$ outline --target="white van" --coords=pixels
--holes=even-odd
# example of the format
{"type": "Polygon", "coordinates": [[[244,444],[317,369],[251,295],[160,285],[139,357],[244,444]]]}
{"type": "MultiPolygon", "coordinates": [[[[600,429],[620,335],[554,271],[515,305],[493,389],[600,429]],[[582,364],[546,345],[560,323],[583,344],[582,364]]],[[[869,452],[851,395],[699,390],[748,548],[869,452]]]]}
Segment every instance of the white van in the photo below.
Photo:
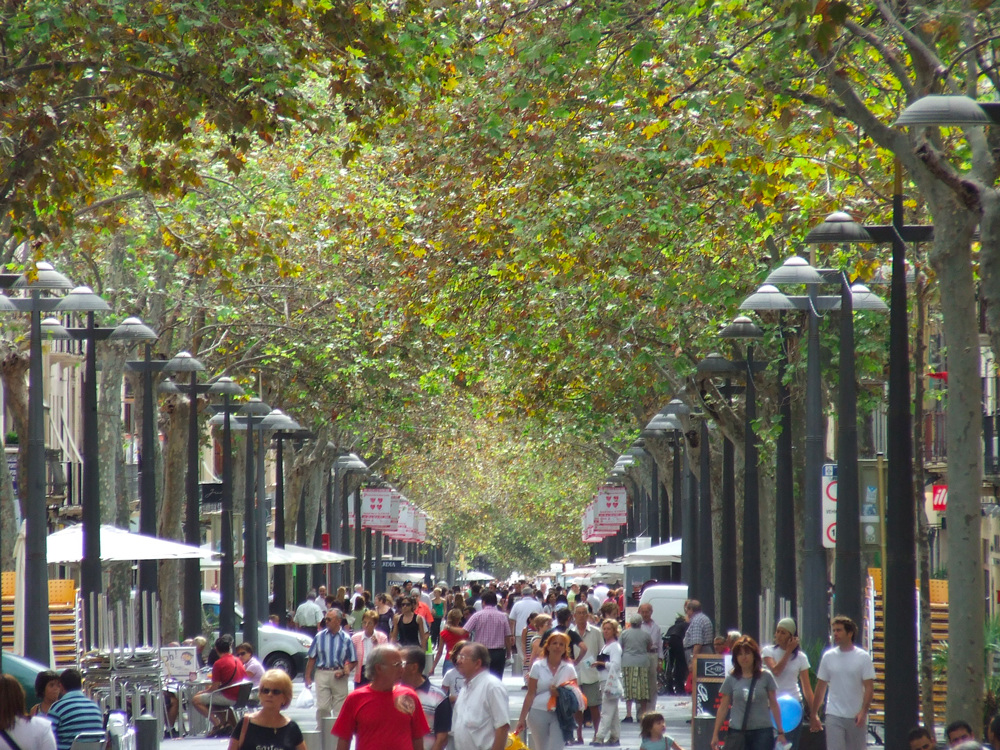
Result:
{"type": "Polygon", "coordinates": [[[640,605],[647,603],[651,604],[653,609],[652,618],[664,634],[669,627],[674,624],[678,615],[684,616],[684,604],[688,597],[688,586],[684,584],[657,584],[646,587],[640,598],[640,605]]]}
{"type": "MultiPolygon", "coordinates": [[[[286,672],[291,679],[304,672],[307,653],[314,639],[306,633],[284,629],[268,624],[258,624],[258,651],[255,655],[267,669],[275,668],[286,672]]],[[[218,628],[220,608],[220,593],[210,591],[201,591],[201,599],[205,618],[214,628],[218,628]]],[[[239,645],[242,641],[243,619],[244,615],[241,605],[235,604],[237,634],[234,634],[235,645],[239,645]]],[[[215,639],[219,636],[217,629],[213,634],[215,639]]]]}

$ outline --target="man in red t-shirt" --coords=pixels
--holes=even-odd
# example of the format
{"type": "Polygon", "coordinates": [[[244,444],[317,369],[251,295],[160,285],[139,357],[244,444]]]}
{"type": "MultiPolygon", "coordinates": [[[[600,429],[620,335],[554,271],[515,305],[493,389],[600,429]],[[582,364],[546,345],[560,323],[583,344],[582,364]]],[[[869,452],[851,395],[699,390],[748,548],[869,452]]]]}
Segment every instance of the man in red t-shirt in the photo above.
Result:
{"type": "MultiPolygon", "coordinates": [[[[242,682],[246,679],[246,673],[242,662],[232,653],[233,637],[227,634],[219,637],[215,643],[215,648],[219,656],[212,669],[212,682],[206,690],[195,695],[192,702],[197,711],[204,716],[209,717],[209,703],[213,709],[233,706],[239,694],[239,687],[223,690],[219,695],[211,696],[212,692],[229,685],[242,682]]],[[[211,719],[218,728],[218,723],[214,714],[211,719]]]]}
{"type": "Polygon", "coordinates": [[[418,696],[412,687],[396,684],[402,673],[402,657],[399,649],[392,645],[380,645],[371,650],[366,658],[365,675],[370,683],[350,693],[344,703],[331,732],[338,738],[337,750],[349,750],[352,737],[357,736],[356,750],[423,750],[423,738],[430,731],[418,696]]]}

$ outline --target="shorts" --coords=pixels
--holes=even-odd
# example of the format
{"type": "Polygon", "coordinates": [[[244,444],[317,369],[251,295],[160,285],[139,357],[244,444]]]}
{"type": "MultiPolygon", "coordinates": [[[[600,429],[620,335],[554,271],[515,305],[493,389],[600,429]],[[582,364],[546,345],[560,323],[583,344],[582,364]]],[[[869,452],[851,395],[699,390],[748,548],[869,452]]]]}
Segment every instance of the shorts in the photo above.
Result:
{"type": "Polygon", "coordinates": [[[595,683],[579,684],[580,689],[586,699],[588,707],[593,707],[600,706],[602,702],[601,682],[593,682],[595,683]]]}
{"type": "Polygon", "coordinates": [[[205,706],[210,704],[214,707],[229,707],[235,705],[235,700],[226,697],[221,693],[213,696],[211,693],[206,692],[194,695],[193,700],[205,706]]]}

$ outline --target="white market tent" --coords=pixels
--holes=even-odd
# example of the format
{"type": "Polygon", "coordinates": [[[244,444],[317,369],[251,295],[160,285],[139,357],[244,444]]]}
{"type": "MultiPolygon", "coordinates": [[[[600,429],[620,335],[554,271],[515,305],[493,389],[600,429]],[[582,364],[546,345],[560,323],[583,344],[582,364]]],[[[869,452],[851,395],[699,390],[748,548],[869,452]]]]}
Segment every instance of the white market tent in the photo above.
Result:
{"type": "MultiPolygon", "coordinates": [[[[171,540],[133,533],[110,525],[102,525],[100,531],[101,562],[127,562],[141,560],[175,560],[197,558],[208,560],[213,556],[211,552],[171,540]]],[[[83,557],[83,524],[76,524],[47,536],[47,564],[68,564],[81,562],[83,557]]]]}
{"type": "MultiPolygon", "coordinates": [[[[276,548],[273,543],[269,541],[267,549],[267,560],[268,566],[281,565],[294,565],[342,563],[347,560],[354,560],[352,556],[340,553],[288,544],[283,548],[276,548]]],[[[202,569],[210,569],[219,568],[221,563],[217,560],[202,564],[202,569]]],[[[234,567],[243,567],[243,561],[237,560],[234,567]]],[[[208,545],[202,545],[201,550],[208,551],[208,545]]]]}
{"type": "Polygon", "coordinates": [[[672,564],[681,562],[682,546],[682,540],[678,539],[672,541],[626,554],[622,559],[622,566],[629,567],[672,564]]]}

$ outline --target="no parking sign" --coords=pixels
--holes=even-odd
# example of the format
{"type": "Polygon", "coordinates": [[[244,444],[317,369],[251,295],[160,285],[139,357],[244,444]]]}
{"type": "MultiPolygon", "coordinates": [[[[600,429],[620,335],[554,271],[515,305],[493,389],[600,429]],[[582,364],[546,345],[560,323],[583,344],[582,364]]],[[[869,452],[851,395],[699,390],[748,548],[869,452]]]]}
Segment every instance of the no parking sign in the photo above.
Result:
{"type": "Polygon", "coordinates": [[[837,525],[836,521],[837,511],[837,464],[825,464],[822,468],[822,499],[823,521],[823,536],[822,543],[825,548],[835,548],[837,525]]]}

